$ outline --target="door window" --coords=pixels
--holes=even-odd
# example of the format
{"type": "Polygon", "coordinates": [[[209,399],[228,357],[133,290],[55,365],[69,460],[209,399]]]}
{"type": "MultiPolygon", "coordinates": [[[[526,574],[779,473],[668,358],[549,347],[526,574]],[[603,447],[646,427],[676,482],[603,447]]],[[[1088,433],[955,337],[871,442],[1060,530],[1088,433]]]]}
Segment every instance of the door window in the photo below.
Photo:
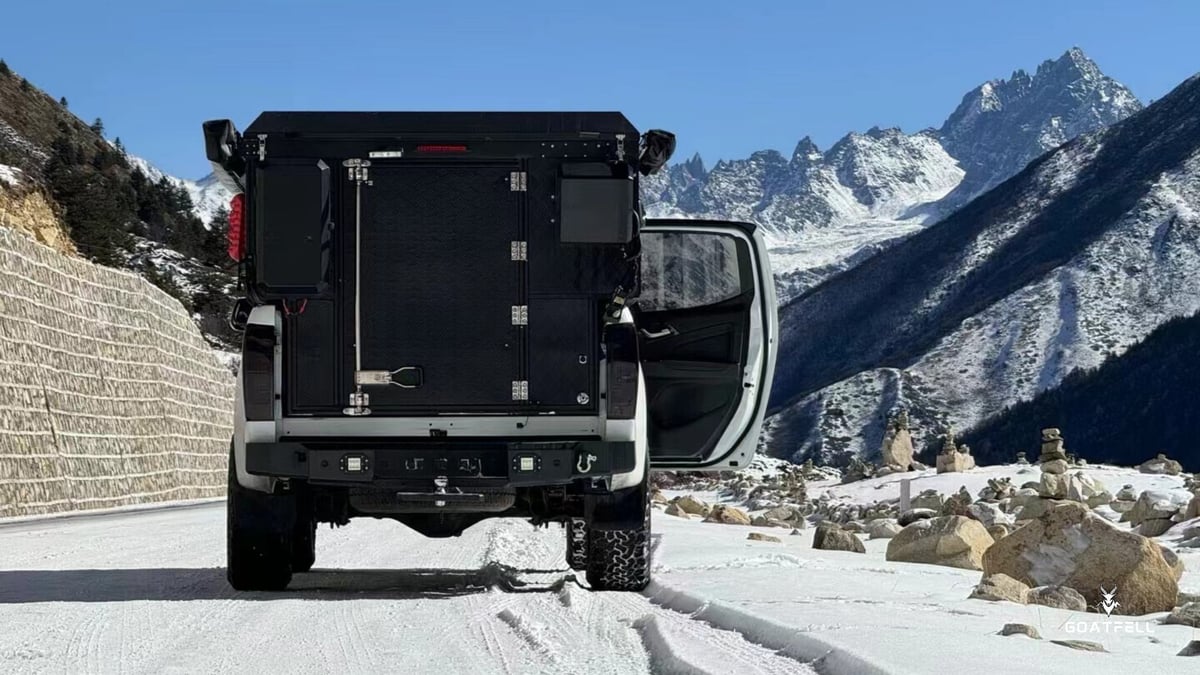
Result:
{"type": "Polygon", "coordinates": [[[644,312],[669,311],[713,305],[741,295],[745,287],[745,282],[737,239],[732,236],[685,232],[642,233],[641,274],[641,290],[636,302],[637,308],[644,312]]]}

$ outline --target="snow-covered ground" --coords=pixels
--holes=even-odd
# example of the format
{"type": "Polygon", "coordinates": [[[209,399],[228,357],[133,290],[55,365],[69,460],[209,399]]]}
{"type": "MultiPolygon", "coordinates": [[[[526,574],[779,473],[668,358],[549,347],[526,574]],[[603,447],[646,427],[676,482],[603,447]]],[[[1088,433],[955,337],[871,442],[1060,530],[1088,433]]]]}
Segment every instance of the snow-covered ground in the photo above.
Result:
{"type": "Polygon", "coordinates": [[[21,172],[18,168],[0,163],[0,183],[12,187],[18,185],[20,181],[21,172]]]}
{"type": "MultiPolygon", "coordinates": [[[[1191,640],[1200,639],[1200,629],[1158,623],[1162,615],[1114,619],[1039,606],[966,599],[982,573],[952,568],[885,561],[886,540],[866,540],[866,555],[812,549],[812,527],[791,536],[786,529],[713,524],[655,513],[655,582],[642,594],[590,593],[565,566],[561,528],[534,529],[520,521],[489,521],[476,526],[459,539],[427,540],[390,521],[356,520],[347,528],[319,530],[317,572],[297,576],[290,591],[279,594],[237,593],[223,579],[224,511],[219,503],[199,507],[0,524],[0,670],[8,672],[110,671],[161,672],[219,671],[509,673],[807,673],[844,674],[952,672],[1102,674],[1189,672],[1190,661],[1175,654],[1191,640]],[[1077,652],[1049,640],[1080,639],[1102,643],[1110,653],[1077,652]],[[1035,626],[1044,640],[995,634],[1008,622],[1035,626]],[[1124,625],[1125,632],[1079,634],[1069,629],[1082,620],[1099,626],[1124,625]],[[751,531],[777,536],[779,543],[746,540],[751,531]]],[[[1037,468],[1011,465],[955,474],[911,473],[841,485],[828,481],[809,482],[809,493],[865,503],[898,497],[901,478],[913,478],[913,493],[932,487],[948,494],[964,484],[975,494],[989,478],[1008,475],[1017,483],[1037,477],[1037,468]]],[[[1125,485],[1181,492],[1183,479],[1107,467],[1085,469],[1114,491],[1125,485]]],[[[1179,556],[1189,568],[1180,585],[1185,592],[1200,593],[1200,549],[1180,549],[1179,556]]],[[[758,463],[749,473],[771,474],[771,463],[758,463]]]]}

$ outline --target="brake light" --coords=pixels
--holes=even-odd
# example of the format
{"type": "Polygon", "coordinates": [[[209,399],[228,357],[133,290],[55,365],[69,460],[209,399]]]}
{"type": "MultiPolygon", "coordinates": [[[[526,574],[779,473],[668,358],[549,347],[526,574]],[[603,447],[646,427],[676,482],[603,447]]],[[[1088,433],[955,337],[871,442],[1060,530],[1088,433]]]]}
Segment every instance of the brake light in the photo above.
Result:
{"type": "Polygon", "coordinates": [[[464,153],[468,151],[467,146],[463,145],[427,144],[423,144],[416,147],[417,153],[464,153]]]}
{"type": "Polygon", "coordinates": [[[230,203],[228,221],[227,242],[227,252],[230,258],[240,263],[245,258],[245,248],[244,205],[245,197],[243,192],[233,196],[230,203]]]}

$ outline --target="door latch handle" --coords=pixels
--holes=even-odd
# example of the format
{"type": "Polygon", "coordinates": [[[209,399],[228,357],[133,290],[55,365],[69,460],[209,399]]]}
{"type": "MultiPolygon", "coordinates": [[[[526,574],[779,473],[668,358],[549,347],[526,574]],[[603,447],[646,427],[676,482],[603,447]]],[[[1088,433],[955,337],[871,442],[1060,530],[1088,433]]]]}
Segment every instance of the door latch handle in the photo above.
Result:
{"type": "Polygon", "coordinates": [[[643,328],[639,330],[643,336],[648,339],[656,339],[678,334],[677,330],[668,325],[664,328],[653,332],[643,328]]]}

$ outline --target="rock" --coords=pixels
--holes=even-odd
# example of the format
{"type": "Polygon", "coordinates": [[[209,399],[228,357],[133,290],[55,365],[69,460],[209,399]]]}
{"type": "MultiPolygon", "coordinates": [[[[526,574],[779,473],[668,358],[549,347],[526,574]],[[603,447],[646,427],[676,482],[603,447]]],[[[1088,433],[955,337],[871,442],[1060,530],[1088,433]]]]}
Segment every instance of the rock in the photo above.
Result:
{"type": "Polygon", "coordinates": [[[1059,500],[1041,498],[1028,502],[1016,516],[1017,521],[1025,521],[1035,519],[1040,517],[1057,506],[1062,504],[1073,503],[1066,500],[1059,500]]]}
{"type": "Polygon", "coordinates": [[[1176,606],[1183,606],[1190,602],[1195,602],[1200,603],[1200,593],[1191,593],[1180,591],[1177,597],[1176,606]]]}
{"type": "Polygon", "coordinates": [[[669,501],[662,492],[662,491],[658,489],[653,489],[650,496],[652,503],[657,504],[661,504],[665,505],[669,503],[669,501]]]}
{"type": "Polygon", "coordinates": [[[908,428],[908,419],[906,411],[902,411],[890,420],[882,443],[881,454],[881,461],[885,467],[898,471],[907,471],[911,467],[914,455],[914,449],[910,432],[908,428]]]}
{"type": "Polygon", "coordinates": [[[750,532],[747,537],[748,540],[757,541],[777,543],[782,543],[780,539],[776,537],[756,532],[750,532]]]}
{"type": "Polygon", "coordinates": [[[923,463],[918,460],[914,459],[911,464],[910,470],[915,471],[926,471],[929,467],[923,463]]]}
{"type": "Polygon", "coordinates": [[[1200,518],[1200,492],[1197,492],[1193,498],[1191,499],[1184,512],[1184,520],[1189,520],[1197,518],[1200,518]]]}
{"type": "Polygon", "coordinates": [[[802,530],[808,528],[808,523],[806,519],[801,517],[792,523],[794,530],[802,530]]]}
{"type": "Polygon", "coordinates": [[[736,507],[725,505],[716,505],[711,510],[705,520],[705,522],[709,522],[726,524],[747,525],[751,525],[751,520],[748,514],[744,511],[736,507]]]}
{"type": "Polygon", "coordinates": [[[1025,452],[1021,451],[1016,453],[1016,463],[1020,465],[1028,465],[1029,463],[1025,452]]]}
{"type": "Polygon", "coordinates": [[[1176,503],[1174,496],[1169,492],[1154,490],[1145,490],[1138,498],[1133,508],[1124,514],[1123,522],[1128,522],[1136,526],[1149,519],[1170,519],[1178,513],[1180,505],[1176,503]]]}
{"type": "Polygon", "coordinates": [[[767,526],[771,527],[782,528],[790,528],[794,527],[794,523],[788,521],[784,521],[773,519],[767,519],[767,526]]]}
{"type": "Polygon", "coordinates": [[[938,512],[932,509],[926,508],[913,508],[900,514],[898,519],[898,523],[902,528],[918,520],[929,519],[938,516],[938,512]]]}
{"type": "Polygon", "coordinates": [[[829,522],[824,522],[817,526],[813,541],[813,548],[823,550],[846,551],[861,553],[865,553],[865,546],[854,533],[847,532],[837,525],[829,522]]]}
{"type": "Polygon", "coordinates": [[[768,519],[762,515],[752,516],[751,525],[760,527],[764,527],[768,526],[768,519]]]}
{"type": "Polygon", "coordinates": [[[1171,569],[1176,581],[1180,581],[1185,571],[1185,566],[1181,559],[1176,555],[1174,551],[1163,545],[1159,545],[1159,550],[1164,560],[1171,569]]]}
{"type": "Polygon", "coordinates": [[[802,535],[802,533],[800,529],[796,529],[794,528],[790,533],[791,536],[798,536],[802,535]]]}
{"type": "Polygon", "coordinates": [[[1095,642],[1079,640],[1050,640],[1051,643],[1056,644],[1083,651],[1102,652],[1108,652],[1102,645],[1095,642]]]}
{"type": "Polygon", "coordinates": [[[666,508],[664,512],[667,515],[687,518],[689,514],[682,509],[677,503],[670,503],[666,508]]]}
{"type": "Polygon", "coordinates": [[[994,540],[998,540],[1010,534],[1012,530],[1009,525],[996,523],[988,527],[988,533],[992,536],[994,540]]]}
{"type": "Polygon", "coordinates": [[[1136,504],[1136,501],[1130,501],[1117,499],[1109,503],[1109,507],[1119,514],[1124,514],[1133,509],[1136,504]]]}
{"type": "Polygon", "coordinates": [[[1132,484],[1125,484],[1116,494],[1116,499],[1126,501],[1136,501],[1138,497],[1138,494],[1135,490],[1132,484]]]}
{"type": "Polygon", "coordinates": [[[915,522],[903,528],[888,544],[886,560],[940,565],[965,569],[982,570],[982,555],[995,542],[984,526],[977,521],[961,516],[944,516],[915,522]]]}
{"type": "Polygon", "coordinates": [[[1088,604],[1085,598],[1078,592],[1070,587],[1052,585],[1035,587],[1029,590],[1025,597],[1027,603],[1041,605],[1055,608],[1082,612],[1087,610],[1088,604]]]}
{"type": "Polygon", "coordinates": [[[1110,504],[1113,500],[1113,494],[1103,491],[1088,497],[1085,501],[1090,508],[1096,508],[1110,504]]]}
{"type": "Polygon", "coordinates": [[[874,469],[857,457],[852,457],[845,471],[841,480],[842,484],[859,481],[872,477],[874,474],[874,469]]]}
{"type": "Polygon", "coordinates": [[[903,529],[896,520],[886,519],[884,520],[878,520],[874,521],[868,525],[867,530],[870,539],[891,539],[903,529]]]}
{"type": "Polygon", "coordinates": [[[1181,656],[1200,656],[1200,640],[1192,640],[1176,655],[1181,656]]]}
{"type": "Polygon", "coordinates": [[[1043,475],[1061,475],[1065,473],[1069,467],[1066,461],[1062,459],[1054,459],[1040,463],[1043,475]]]}
{"type": "Polygon", "coordinates": [[[968,506],[968,514],[985,525],[988,529],[995,524],[1008,525],[1015,523],[1015,519],[1012,515],[1005,513],[999,504],[984,502],[978,502],[968,506]]]}
{"type": "Polygon", "coordinates": [[[984,574],[1003,573],[1032,586],[1059,585],[1071,587],[1084,597],[1088,606],[1096,606],[1101,602],[1100,587],[1117,588],[1118,611],[1123,614],[1138,615],[1171,610],[1178,592],[1178,586],[1172,570],[1153,541],[1134,533],[1119,530],[1078,503],[1064,502],[1024,525],[991,546],[982,557],[984,574]]]}
{"type": "Polygon", "coordinates": [[[686,495],[675,498],[672,502],[686,513],[707,516],[712,508],[709,505],[691,495],[686,495]]]}
{"type": "Polygon", "coordinates": [[[1196,628],[1200,628],[1200,602],[1190,602],[1182,606],[1176,608],[1166,617],[1161,621],[1165,624],[1173,624],[1184,625],[1196,628]]]}
{"type": "Polygon", "coordinates": [[[850,532],[856,533],[863,532],[864,528],[862,524],[856,521],[849,521],[840,525],[845,531],[850,532]]]}
{"type": "Polygon", "coordinates": [[[940,513],[946,499],[935,490],[925,490],[910,500],[910,507],[914,509],[931,509],[940,513]]]}
{"type": "Polygon", "coordinates": [[[989,479],[986,486],[980,490],[979,499],[985,501],[999,501],[1010,497],[1015,493],[1010,478],[1005,477],[998,479],[989,479]]]}
{"type": "Polygon", "coordinates": [[[1022,604],[1027,603],[1026,594],[1030,590],[1028,585],[1005,574],[994,574],[983,578],[970,594],[969,598],[993,601],[1007,601],[1022,604]]]}
{"type": "Polygon", "coordinates": [[[1145,537],[1155,537],[1160,536],[1170,529],[1174,523],[1170,518],[1155,518],[1143,520],[1133,531],[1145,537]]]}
{"type": "Polygon", "coordinates": [[[1153,459],[1147,461],[1137,467],[1140,472],[1150,474],[1180,475],[1182,468],[1179,462],[1167,458],[1164,454],[1160,453],[1153,459]]]}
{"type": "Polygon", "coordinates": [[[1014,623],[1004,624],[1004,626],[998,634],[1003,636],[1016,635],[1023,635],[1038,640],[1042,639],[1039,633],[1035,627],[1026,624],[1014,623]]]}

